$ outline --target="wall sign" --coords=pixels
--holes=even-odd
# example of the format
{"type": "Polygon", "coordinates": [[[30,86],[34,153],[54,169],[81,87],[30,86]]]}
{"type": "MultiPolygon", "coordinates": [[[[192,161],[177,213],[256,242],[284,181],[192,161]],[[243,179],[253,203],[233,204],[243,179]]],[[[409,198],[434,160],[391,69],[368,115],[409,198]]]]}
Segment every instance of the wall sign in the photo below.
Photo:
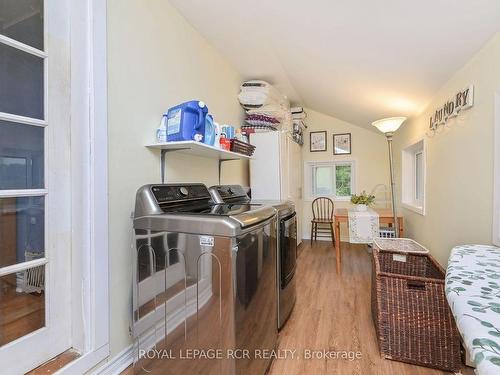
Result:
{"type": "Polygon", "coordinates": [[[434,115],[430,117],[429,128],[432,130],[436,130],[441,125],[445,124],[449,119],[458,115],[460,111],[473,107],[474,86],[470,84],[470,86],[464,89],[459,92],[452,98],[448,101],[441,107],[435,111],[434,115]]]}

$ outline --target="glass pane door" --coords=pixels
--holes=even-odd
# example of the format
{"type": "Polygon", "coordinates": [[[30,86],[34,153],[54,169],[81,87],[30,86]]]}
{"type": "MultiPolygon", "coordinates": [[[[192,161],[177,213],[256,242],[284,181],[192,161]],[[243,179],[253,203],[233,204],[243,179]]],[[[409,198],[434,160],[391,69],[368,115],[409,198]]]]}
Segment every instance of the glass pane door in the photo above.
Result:
{"type": "Polygon", "coordinates": [[[0,298],[0,361],[4,373],[24,373],[62,352],[70,347],[70,271],[70,238],[69,171],[69,83],[69,31],[67,6],[63,0],[0,0],[0,298]],[[52,28],[57,31],[57,38],[50,38],[52,28]]]}

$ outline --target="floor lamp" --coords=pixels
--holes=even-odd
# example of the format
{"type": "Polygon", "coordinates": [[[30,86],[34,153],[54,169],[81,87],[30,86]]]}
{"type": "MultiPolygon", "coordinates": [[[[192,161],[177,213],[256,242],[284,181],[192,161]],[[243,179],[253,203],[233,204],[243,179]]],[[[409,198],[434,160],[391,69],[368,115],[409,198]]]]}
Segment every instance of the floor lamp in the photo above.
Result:
{"type": "Polygon", "coordinates": [[[393,154],[392,143],[393,135],[399,128],[406,119],[406,117],[393,117],[391,118],[386,118],[373,122],[372,125],[376,127],[380,131],[385,134],[388,142],[389,155],[390,171],[391,186],[392,208],[395,229],[394,231],[396,237],[399,237],[399,229],[396,208],[395,185],[394,175],[393,160],[393,154]]]}

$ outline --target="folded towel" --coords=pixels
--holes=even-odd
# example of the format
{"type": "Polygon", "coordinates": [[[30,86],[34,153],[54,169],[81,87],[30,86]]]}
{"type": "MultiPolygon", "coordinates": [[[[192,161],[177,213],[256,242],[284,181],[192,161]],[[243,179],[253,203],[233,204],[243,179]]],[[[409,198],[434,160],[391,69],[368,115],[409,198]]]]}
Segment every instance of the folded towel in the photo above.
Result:
{"type": "Polygon", "coordinates": [[[248,134],[254,133],[267,132],[272,131],[276,131],[277,129],[276,127],[269,125],[243,125],[241,128],[242,131],[248,134]]]}
{"type": "Polygon", "coordinates": [[[276,118],[280,120],[286,117],[288,112],[286,107],[278,103],[270,103],[272,104],[263,105],[258,108],[247,109],[246,113],[249,115],[252,114],[256,114],[263,115],[276,118]]]}
{"type": "Polygon", "coordinates": [[[246,117],[246,121],[256,120],[261,121],[267,122],[269,123],[276,124],[280,122],[279,120],[272,116],[266,116],[268,115],[253,113],[255,114],[248,114],[246,117]]]}
{"type": "Polygon", "coordinates": [[[306,113],[304,112],[300,112],[302,113],[292,113],[292,118],[295,119],[305,119],[306,117],[306,113]]]}

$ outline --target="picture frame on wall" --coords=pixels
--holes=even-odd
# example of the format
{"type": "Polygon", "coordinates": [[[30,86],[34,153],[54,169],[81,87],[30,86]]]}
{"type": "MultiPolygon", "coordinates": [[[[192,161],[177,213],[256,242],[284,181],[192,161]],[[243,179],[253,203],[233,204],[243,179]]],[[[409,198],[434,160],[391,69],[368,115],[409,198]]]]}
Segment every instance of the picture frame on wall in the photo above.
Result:
{"type": "Polygon", "coordinates": [[[346,155],[351,154],[351,133],[345,133],[341,134],[334,134],[333,137],[333,154],[336,155],[346,155]]]}
{"type": "Polygon", "coordinates": [[[310,132],[310,152],[319,152],[326,151],[327,149],[327,132],[325,131],[318,131],[314,132],[310,132]]]}

